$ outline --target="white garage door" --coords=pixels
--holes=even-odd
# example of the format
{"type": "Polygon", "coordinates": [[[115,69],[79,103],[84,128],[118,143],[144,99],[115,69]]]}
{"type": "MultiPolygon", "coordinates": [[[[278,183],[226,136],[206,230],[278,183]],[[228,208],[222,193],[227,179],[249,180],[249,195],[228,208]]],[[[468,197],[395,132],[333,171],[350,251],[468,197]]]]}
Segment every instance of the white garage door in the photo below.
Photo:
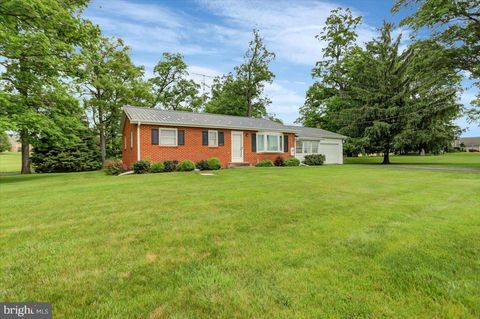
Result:
{"type": "Polygon", "coordinates": [[[320,154],[324,154],[326,158],[325,163],[327,164],[331,164],[336,163],[340,164],[343,162],[340,158],[340,154],[341,154],[340,150],[340,146],[339,144],[327,143],[320,143],[319,152],[320,154]]]}

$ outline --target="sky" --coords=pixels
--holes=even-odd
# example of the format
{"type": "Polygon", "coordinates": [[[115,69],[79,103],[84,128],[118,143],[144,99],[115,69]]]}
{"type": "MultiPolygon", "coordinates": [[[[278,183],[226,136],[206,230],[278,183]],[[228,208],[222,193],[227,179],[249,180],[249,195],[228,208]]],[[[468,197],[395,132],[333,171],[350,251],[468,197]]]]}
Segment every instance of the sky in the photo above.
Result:
{"type": "MultiPolygon", "coordinates": [[[[370,0],[352,1],[346,0],[316,1],[298,0],[294,1],[274,0],[247,1],[167,0],[162,1],[92,0],[84,15],[100,26],[105,35],[121,37],[131,49],[134,62],[145,67],[145,76],[150,78],[154,66],[161,58],[163,52],[181,53],[189,67],[190,77],[202,86],[202,90],[208,91],[213,77],[232,71],[235,66],[241,63],[251,37],[253,28],[258,28],[268,50],[276,53],[276,59],[269,65],[275,76],[273,83],[266,86],[265,93],[273,102],[268,108],[268,112],[273,113],[287,124],[292,124],[298,117],[298,109],[304,103],[306,89],[314,82],[311,76],[312,68],[322,55],[322,49],[325,44],[314,38],[321,30],[331,10],[339,7],[350,8],[354,14],[363,16],[363,24],[357,29],[359,45],[363,44],[378,34],[378,29],[385,20],[398,24],[408,11],[393,15],[390,11],[393,1],[370,0]]],[[[463,80],[465,90],[459,97],[460,102],[468,107],[476,92],[470,80],[463,80]]],[[[469,123],[463,118],[456,123],[466,131],[461,136],[480,136],[480,127],[469,123]]],[[[396,33],[402,33],[406,41],[411,32],[408,28],[398,27],[396,33]]]]}

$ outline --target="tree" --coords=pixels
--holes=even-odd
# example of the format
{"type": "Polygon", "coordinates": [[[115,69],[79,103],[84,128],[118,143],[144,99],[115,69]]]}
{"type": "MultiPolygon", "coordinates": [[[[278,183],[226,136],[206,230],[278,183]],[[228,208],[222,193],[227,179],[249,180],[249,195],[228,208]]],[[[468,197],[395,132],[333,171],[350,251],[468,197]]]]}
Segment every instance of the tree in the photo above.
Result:
{"type": "MultiPolygon", "coordinates": [[[[397,0],[392,10],[395,13],[399,12],[402,7],[416,7],[415,12],[401,21],[401,25],[408,25],[417,31],[424,27],[429,28],[433,30],[432,39],[438,41],[447,47],[454,65],[461,69],[469,72],[477,87],[480,85],[480,0],[465,0],[461,1],[455,0],[397,0]]],[[[470,113],[470,120],[480,120],[480,119],[473,114],[480,112],[474,108],[470,113]]],[[[477,94],[476,99],[472,103],[474,107],[480,104],[480,94],[477,94]]]]}
{"type": "Polygon", "coordinates": [[[235,76],[231,73],[215,79],[212,89],[212,95],[211,99],[206,106],[206,111],[210,113],[214,113],[246,116],[251,117],[262,117],[267,116],[266,106],[271,103],[267,97],[263,97],[264,88],[266,83],[272,83],[274,75],[269,69],[269,65],[275,57],[275,54],[267,50],[259,34],[258,30],[253,30],[253,39],[250,41],[248,49],[244,56],[244,63],[234,68],[235,76]]]}
{"type": "Polygon", "coordinates": [[[90,28],[90,24],[79,17],[80,11],[85,8],[88,1],[68,1],[64,0],[54,1],[38,0],[24,1],[12,0],[0,2],[0,52],[2,69],[0,79],[2,106],[0,110],[0,124],[4,125],[8,122],[9,128],[19,132],[22,148],[22,174],[30,173],[29,145],[44,134],[58,134],[59,132],[49,115],[55,112],[57,105],[43,102],[51,100],[48,96],[57,95],[56,91],[65,89],[61,81],[67,79],[72,72],[70,62],[76,46],[82,42],[86,29],[90,28]]]}
{"type": "Polygon", "coordinates": [[[78,62],[79,66],[77,88],[82,98],[84,108],[87,112],[99,137],[102,166],[107,157],[114,157],[121,153],[121,144],[118,134],[121,116],[121,110],[124,105],[132,104],[139,106],[147,106],[151,101],[148,84],[143,81],[143,67],[133,65],[130,56],[130,50],[121,39],[108,38],[103,36],[92,37],[82,46],[78,62]]]}
{"type": "Polygon", "coordinates": [[[199,88],[201,87],[192,80],[188,80],[188,66],[183,60],[182,54],[173,54],[165,51],[162,60],[158,62],[154,69],[154,77],[148,80],[152,86],[154,99],[151,107],[161,107],[168,110],[173,110],[196,111],[201,107],[204,101],[204,97],[199,95],[199,88]]]}
{"type": "Polygon", "coordinates": [[[299,109],[300,117],[295,121],[309,127],[321,127],[330,130],[337,130],[339,129],[330,118],[345,107],[342,102],[338,97],[343,97],[344,93],[348,88],[347,67],[347,60],[359,50],[356,44],[357,35],[356,29],[362,20],[362,17],[354,17],[350,9],[345,9],[339,8],[332,11],[330,15],[326,20],[326,25],[316,37],[320,41],[326,42],[326,46],[322,49],[323,59],[317,62],[312,71],[312,75],[316,80],[308,90],[306,94],[306,99],[304,105],[299,109]]]}
{"type": "Polygon", "coordinates": [[[0,132],[0,152],[10,151],[11,145],[8,136],[6,132],[0,132]]]}

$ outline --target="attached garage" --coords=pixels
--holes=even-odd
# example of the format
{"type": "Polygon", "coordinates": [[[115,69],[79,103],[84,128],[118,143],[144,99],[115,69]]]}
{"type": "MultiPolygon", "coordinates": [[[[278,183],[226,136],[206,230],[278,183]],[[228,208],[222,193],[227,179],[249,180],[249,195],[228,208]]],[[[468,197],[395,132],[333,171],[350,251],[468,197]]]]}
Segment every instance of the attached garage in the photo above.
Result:
{"type": "Polygon", "coordinates": [[[345,136],[332,132],[316,128],[310,128],[295,126],[290,126],[290,128],[297,130],[297,134],[295,148],[295,157],[303,161],[305,155],[314,154],[322,154],[326,156],[325,164],[343,164],[343,142],[346,138],[345,136]]]}

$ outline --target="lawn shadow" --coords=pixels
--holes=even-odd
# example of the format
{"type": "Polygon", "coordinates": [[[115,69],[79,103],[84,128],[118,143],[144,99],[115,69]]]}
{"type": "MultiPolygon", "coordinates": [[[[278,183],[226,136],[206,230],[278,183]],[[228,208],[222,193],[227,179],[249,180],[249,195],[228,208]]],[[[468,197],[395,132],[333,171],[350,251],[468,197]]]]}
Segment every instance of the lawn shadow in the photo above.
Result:
{"type": "Polygon", "coordinates": [[[63,174],[27,174],[23,175],[19,173],[4,175],[4,173],[3,173],[1,174],[0,175],[0,184],[10,184],[14,183],[27,182],[35,180],[43,179],[48,178],[57,178],[63,176],[63,174]]]}

